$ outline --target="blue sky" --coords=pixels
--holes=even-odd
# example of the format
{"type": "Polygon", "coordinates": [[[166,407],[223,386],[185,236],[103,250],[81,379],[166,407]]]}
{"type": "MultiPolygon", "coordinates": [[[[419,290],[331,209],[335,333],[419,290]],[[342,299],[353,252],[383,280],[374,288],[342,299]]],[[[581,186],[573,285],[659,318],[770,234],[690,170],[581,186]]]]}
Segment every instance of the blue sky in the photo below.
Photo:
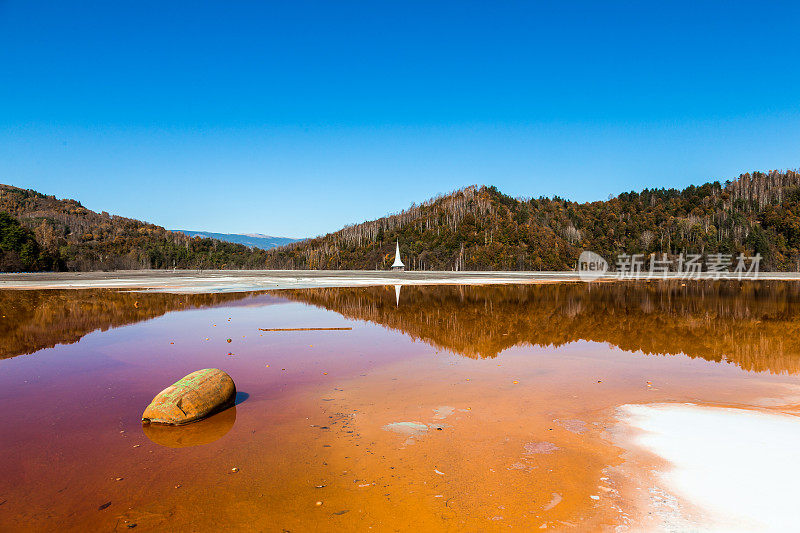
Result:
{"type": "Polygon", "coordinates": [[[396,211],[437,194],[472,184],[493,184],[513,196],[557,195],[581,201],[599,200],[623,191],[730,179],[745,171],[800,167],[800,2],[433,2],[429,1],[225,2],[45,2],[0,0],[0,182],[80,200],[89,208],[147,220],[167,227],[226,232],[257,232],[295,237],[314,235],[396,211]]]}

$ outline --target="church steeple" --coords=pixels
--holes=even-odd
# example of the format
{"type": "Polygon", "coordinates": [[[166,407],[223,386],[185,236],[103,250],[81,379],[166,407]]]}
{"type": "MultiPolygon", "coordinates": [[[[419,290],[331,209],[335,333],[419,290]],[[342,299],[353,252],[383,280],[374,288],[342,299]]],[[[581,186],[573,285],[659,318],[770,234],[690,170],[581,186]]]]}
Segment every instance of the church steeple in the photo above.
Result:
{"type": "Polygon", "coordinates": [[[396,247],[395,258],[394,262],[392,265],[392,269],[395,270],[404,270],[405,265],[403,263],[400,258],[399,239],[396,243],[396,247]]]}

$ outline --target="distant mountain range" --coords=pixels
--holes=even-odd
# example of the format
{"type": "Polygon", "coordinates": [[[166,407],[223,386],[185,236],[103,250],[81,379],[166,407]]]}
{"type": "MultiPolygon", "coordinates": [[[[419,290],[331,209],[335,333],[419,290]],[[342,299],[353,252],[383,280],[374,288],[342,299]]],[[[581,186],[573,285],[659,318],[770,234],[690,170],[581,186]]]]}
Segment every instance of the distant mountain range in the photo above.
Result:
{"type": "Polygon", "coordinates": [[[253,248],[257,248],[266,250],[302,240],[282,237],[271,236],[257,233],[249,234],[231,234],[177,229],[172,231],[183,233],[190,237],[210,238],[225,242],[240,244],[253,248]]]}

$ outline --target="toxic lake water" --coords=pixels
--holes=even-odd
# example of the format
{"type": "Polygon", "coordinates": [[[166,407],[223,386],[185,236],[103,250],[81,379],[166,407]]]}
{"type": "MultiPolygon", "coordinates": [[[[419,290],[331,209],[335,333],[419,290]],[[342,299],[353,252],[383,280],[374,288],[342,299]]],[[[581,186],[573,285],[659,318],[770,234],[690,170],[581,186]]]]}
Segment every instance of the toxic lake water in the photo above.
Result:
{"type": "Polygon", "coordinates": [[[477,286],[429,286],[296,289],[240,293],[184,294],[106,290],[0,290],[0,531],[165,531],[238,530],[269,531],[414,531],[574,530],[578,531],[703,530],[781,530],[792,495],[793,454],[800,442],[800,284],[793,282],[668,282],[477,286]],[[218,367],[232,376],[238,390],[236,406],[195,424],[178,428],[141,425],[142,410],[159,391],[192,371],[218,367]],[[759,494],[737,506],[730,485],[759,494]]]}

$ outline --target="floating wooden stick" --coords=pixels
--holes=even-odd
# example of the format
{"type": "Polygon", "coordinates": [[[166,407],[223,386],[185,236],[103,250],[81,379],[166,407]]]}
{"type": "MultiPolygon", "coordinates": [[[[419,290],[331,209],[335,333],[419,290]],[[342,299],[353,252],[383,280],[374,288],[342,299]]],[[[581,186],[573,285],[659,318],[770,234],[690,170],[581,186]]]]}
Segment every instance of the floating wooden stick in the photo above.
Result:
{"type": "Polygon", "coordinates": [[[261,331],[269,332],[290,331],[331,331],[352,330],[352,327],[327,327],[315,328],[257,328],[261,331]]]}

